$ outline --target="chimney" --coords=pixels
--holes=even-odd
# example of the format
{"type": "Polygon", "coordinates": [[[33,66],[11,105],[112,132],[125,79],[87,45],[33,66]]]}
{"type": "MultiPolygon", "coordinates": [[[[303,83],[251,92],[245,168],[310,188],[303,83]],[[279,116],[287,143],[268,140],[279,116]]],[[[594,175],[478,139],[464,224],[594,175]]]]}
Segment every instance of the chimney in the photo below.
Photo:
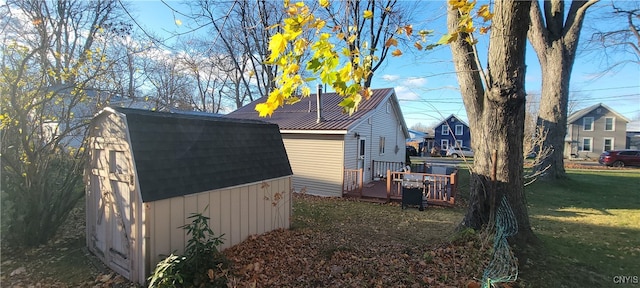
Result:
{"type": "Polygon", "coordinates": [[[315,122],[319,123],[323,121],[322,114],[322,96],[321,98],[322,90],[322,84],[318,84],[317,89],[317,94],[316,92],[317,100],[317,121],[315,122]]]}

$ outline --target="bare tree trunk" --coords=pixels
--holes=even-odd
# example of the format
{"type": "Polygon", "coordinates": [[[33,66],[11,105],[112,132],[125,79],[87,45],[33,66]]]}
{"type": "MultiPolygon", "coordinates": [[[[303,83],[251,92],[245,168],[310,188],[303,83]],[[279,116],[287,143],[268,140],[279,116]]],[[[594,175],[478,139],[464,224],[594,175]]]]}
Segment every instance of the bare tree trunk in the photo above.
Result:
{"type": "MultiPolygon", "coordinates": [[[[487,75],[484,85],[480,67],[471,45],[465,40],[468,35],[461,35],[451,46],[455,66],[462,95],[469,120],[473,148],[476,152],[471,173],[471,193],[469,206],[462,225],[476,229],[494,225],[492,212],[503,195],[506,197],[516,217],[518,232],[514,239],[517,243],[526,244],[536,239],[531,229],[525,199],[523,177],[523,142],[526,94],[524,84],[525,69],[524,58],[530,1],[496,1],[490,40],[487,75]],[[496,162],[492,162],[492,154],[496,156],[496,162]]],[[[459,22],[459,15],[456,9],[448,12],[448,25],[450,31],[454,31],[459,22]]]]}
{"type": "Polygon", "coordinates": [[[569,87],[571,68],[573,61],[569,61],[563,57],[563,49],[558,45],[554,45],[546,49],[546,53],[545,63],[541,65],[542,75],[542,90],[537,125],[541,127],[546,136],[541,145],[549,149],[550,153],[547,157],[542,158],[540,162],[536,165],[535,170],[540,171],[547,169],[543,174],[543,178],[554,179],[561,179],[566,177],[564,166],[564,144],[567,127],[568,103],[568,99],[569,87]]]}
{"type": "Polygon", "coordinates": [[[568,111],[569,83],[582,24],[587,8],[596,3],[597,0],[572,2],[565,22],[564,1],[553,0],[544,2],[544,20],[538,1],[533,1],[530,12],[531,24],[528,37],[538,56],[542,71],[542,91],[538,122],[546,136],[542,146],[549,150],[551,154],[544,158],[536,168],[537,171],[544,171],[545,178],[552,179],[560,179],[566,177],[564,166],[564,141],[566,130],[568,111]]]}

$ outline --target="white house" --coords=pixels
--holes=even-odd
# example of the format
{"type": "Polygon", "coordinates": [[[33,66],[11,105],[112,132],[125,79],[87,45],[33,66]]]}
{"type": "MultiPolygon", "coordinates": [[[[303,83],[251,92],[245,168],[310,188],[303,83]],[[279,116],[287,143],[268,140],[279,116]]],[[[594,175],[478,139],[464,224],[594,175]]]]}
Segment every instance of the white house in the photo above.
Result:
{"type": "Polygon", "coordinates": [[[356,112],[351,115],[345,114],[338,105],[343,99],[338,94],[318,92],[291,105],[285,105],[277,109],[271,117],[260,118],[255,110],[256,104],[264,102],[264,99],[259,99],[229,114],[225,117],[248,119],[259,119],[278,124],[293,171],[293,187],[295,191],[316,195],[341,197],[345,180],[345,171],[351,169],[362,169],[362,182],[367,183],[375,177],[386,173],[386,168],[375,163],[394,162],[401,166],[405,161],[405,141],[409,134],[393,87],[384,89],[374,89],[371,98],[361,102],[356,112]]]}

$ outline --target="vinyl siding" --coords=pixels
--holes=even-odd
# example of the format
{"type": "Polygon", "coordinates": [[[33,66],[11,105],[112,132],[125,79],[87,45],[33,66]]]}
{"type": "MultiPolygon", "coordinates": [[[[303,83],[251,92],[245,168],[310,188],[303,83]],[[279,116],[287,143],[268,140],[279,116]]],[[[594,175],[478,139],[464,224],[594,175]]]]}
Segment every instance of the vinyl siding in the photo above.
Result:
{"type": "Polygon", "coordinates": [[[237,244],[247,239],[251,235],[260,234],[280,228],[288,229],[290,224],[291,208],[290,177],[283,177],[266,181],[177,197],[146,203],[146,223],[150,228],[147,242],[149,246],[149,266],[152,270],[163,257],[159,255],[167,255],[171,253],[182,253],[189,237],[184,230],[179,227],[190,223],[189,217],[194,213],[201,213],[210,218],[209,224],[216,236],[223,235],[224,243],[218,248],[222,250],[237,244]]]}
{"type": "Polygon", "coordinates": [[[294,191],[307,193],[313,195],[339,197],[342,195],[342,181],[344,165],[344,135],[282,134],[283,140],[287,153],[291,167],[294,173],[292,183],[294,191]]]}
{"type": "Polygon", "coordinates": [[[570,142],[565,146],[564,157],[570,157],[572,153],[577,153],[577,156],[581,158],[587,157],[592,158],[597,158],[604,150],[604,138],[614,138],[614,144],[612,151],[626,148],[626,128],[627,122],[604,108],[598,108],[602,110],[600,113],[595,109],[572,123],[568,125],[567,132],[569,136],[566,140],[575,142],[572,147],[570,142]],[[592,138],[592,152],[582,151],[582,139],[586,137],[592,138]],[[593,131],[583,131],[583,119],[586,117],[593,117],[593,131]],[[614,131],[605,131],[605,117],[615,117],[614,131]]]}
{"type": "Polygon", "coordinates": [[[372,178],[372,161],[405,162],[405,138],[399,118],[392,106],[387,111],[387,105],[393,105],[393,101],[387,99],[387,102],[383,103],[367,118],[354,127],[345,138],[345,167],[352,169],[356,169],[357,165],[358,151],[357,152],[358,139],[353,136],[357,133],[362,137],[366,137],[367,145],[365,152],[366,153],[363,174],[363,180],[368,183],[372,178]],[[380,152],[380,138],[385,136],[385,151],[382,155],[380,152]]]}

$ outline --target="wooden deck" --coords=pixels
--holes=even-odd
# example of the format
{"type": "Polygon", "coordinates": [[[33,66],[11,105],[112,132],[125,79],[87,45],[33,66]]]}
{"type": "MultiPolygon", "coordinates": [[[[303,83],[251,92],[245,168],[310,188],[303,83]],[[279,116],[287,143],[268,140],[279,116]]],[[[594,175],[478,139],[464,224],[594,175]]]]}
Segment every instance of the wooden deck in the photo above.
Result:
{"type": "Polygon", "coordinates": [[[457,172],[450,175],[397,172],[387,171],[387,177],[383,179],[362,184],[361,188],[355,189],[344,189],[343,196],[348,197],[357,198],[363,201],[381,203],[385,203],[391,201],[402,201],[402,180],[408,177],[417,177],[424,180],[429,179],[423,187],[421,187],[429,205],[452,206],[455,204],[455,200],[457,184],[457,172]]]}

